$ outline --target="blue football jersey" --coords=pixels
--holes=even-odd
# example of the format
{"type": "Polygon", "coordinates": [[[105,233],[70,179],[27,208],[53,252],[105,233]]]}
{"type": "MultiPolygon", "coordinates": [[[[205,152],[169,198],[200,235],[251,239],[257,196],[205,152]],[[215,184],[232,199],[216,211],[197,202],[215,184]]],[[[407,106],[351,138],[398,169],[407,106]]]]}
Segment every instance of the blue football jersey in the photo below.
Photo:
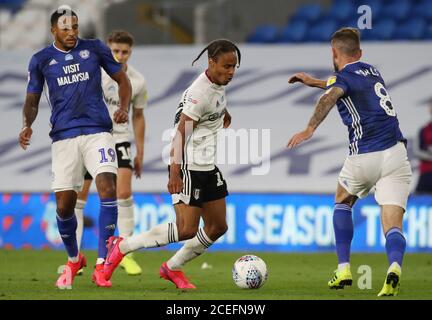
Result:
{"type": "Polygon", "coordinates": [[[360,61],[348,64],[341,70],[328,79],[327,84],[327,89],[336,86],[344,90],[344,95],[337,102],[337,108],[344,124],[348,127],[349,137],[349,154],[352,155],[384,150],[393,146],[399,141],[407,142],[401,132],[395,110],[389,95],[386,89],[384,81],[376,68],[360,61]]]}
{"type": "Polygon", "coordinates": [[[66,52],[59,49],[53,44],[43,49],[32,56],[29,66],[28,75],[29,80],[27,89],[27,93],[42,93],[45,82],[47,87],[46,93],[48,93],[51,107],[51,115],[50,119],[51,127],[50,136],[53,142],[78,136],[103,132],[112,132],[112,122],[106,105],[104,101],[101,80],[101,66],[110,76],[121,70],[121,65],[114,58],[109,48],[101,40],[88,40],[78,39],[77,45],[72,49],[66,52]]]}

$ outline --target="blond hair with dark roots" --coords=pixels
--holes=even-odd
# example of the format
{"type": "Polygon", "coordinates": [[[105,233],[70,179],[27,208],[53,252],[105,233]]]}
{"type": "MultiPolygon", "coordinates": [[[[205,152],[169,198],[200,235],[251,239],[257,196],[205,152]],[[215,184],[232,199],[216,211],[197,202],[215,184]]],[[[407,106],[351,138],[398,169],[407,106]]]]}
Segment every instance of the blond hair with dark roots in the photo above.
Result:
{"type": "Polygon", "coordinates": [[[356,55],[360,52],[360,31],[356,28],[345,27],[338,30],[332,35],[331,41],[332,45],[346,55],[352,57],[356,55]]]}

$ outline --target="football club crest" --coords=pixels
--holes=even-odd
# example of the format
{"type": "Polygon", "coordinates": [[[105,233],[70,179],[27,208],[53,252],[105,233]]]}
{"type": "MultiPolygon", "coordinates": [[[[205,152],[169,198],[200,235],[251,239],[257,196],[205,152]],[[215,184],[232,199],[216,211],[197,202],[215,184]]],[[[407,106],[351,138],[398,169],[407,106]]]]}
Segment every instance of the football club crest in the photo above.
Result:
{"type": "Polygon", "coordinates": [[[194,191],[193,195],[196,200],[198,200],[200,196],[200,189],[194,189],[194,191]]]}
{"type": "Polygon", "coordinates": [[[88,59],[90,54],[91,53],[87,50],[81,50],[79,53],[80,57],[83,59],[88,59]]]}
{"type": "Polygon", "coordinates": [[[73,56],[71,54],[67,54],[65,57],[65,61],[73,60],[73,56]]]}

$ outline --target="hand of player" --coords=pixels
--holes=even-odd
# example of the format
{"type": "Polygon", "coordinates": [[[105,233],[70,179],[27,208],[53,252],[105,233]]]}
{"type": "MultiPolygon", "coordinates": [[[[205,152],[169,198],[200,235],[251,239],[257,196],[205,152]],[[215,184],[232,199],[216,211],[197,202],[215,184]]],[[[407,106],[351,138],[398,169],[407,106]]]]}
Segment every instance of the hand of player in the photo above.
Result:
{"type": "Polygon", "coordinates": [[[293,83],[300,82],[308,86],[311,86],[313,78],[309,75],[303,72],[301,72],[295,74],[289,78],[288,83],[292,84],[293,83]]]}
{"type": "Polygon", "coordinates": [[[231,123],[231,118],[232,120],[231,116],[228,111],[225,111],[225,113],[223,123],[223,128],[227,128],[229,127],[231,123]]]}
{"type": "Polygon", "coordinates": [[[22,149],[26,150],[28,145],[30,145],[30,139],[32,135],[32,129],[28,127],[24,127],[21,131],[19,135],[19,143],[22,149]]]}
{"type": "Polygon", "coordinates": [[[136,156],[134,159],[134,173],[136,178],[141,178],[142,169],[143,161],[143,157],[141,156],[136,156]]]}
{"type": "Polygon", "coordinates": [[[116,110],[113,116],[114,121],[117,123],[124,123],[128,122],[129,119],[128,114],[125,110],[118,108],[120,109],[116,110]]]}
{"type": "Polygon", "coordinates": [[[180,174],[180,165],[178,164],[171,164],[170,167],[170,171],[168,185],[167,185],[169,193],[172,194],[180,193],[182,191],[183,187],[183,181],[180,174]]]}
{"type": "Polygon", "coordinates": [[[304,141],[305,141],[311,138],[314,132],[312,128],[308,127],[308,128],[302,131],[297,133],[293,136],[292,136],[287,145],[287,147],[291,149],[291,148],[295,147],[304,141]]]}

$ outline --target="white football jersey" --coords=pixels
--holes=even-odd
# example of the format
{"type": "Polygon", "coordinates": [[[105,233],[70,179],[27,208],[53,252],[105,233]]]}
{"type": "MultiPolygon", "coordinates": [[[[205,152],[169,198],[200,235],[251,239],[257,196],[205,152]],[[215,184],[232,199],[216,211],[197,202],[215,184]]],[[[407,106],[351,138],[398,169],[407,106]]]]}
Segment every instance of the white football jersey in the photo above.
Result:
{"type": "MultiPolygon", "coordinates": [[[[215,169],[217,145],[217,133],[223,126],[223,120],[227,103],[225,93],[225,87],[212,83],[204,72],[202,73],[183,94],[176,114],[175,125],[177,127],[181,113],[198,122],[197,126],[193,131],[192,135],[185,144],[185,152],[183,161],[184,169],[200,171],[210,171],[215,169]]],[[[192,124],[188,127],[192,129],[192,124]]]]}
{"type": "MultiPolygon", "coordinates": [[[[133,108],[144,109],[147,105],[147,88],[145,79],[142,74],[132,67],[129,64],[126,73],[129,77],[132,89],[131,104],[133,108]]],[[[109,110],[110,115],[112,120],[115,112],[120,107],[120,102],[118,94],[118,83],[102,70],[102,81],[104,98],[109,110]]],[[[118,124],[113,121],[113,134],[116,144],[124,142],[131,142],[131,132],[129,127],[129,123],[124,123],[118,124]]]]}

